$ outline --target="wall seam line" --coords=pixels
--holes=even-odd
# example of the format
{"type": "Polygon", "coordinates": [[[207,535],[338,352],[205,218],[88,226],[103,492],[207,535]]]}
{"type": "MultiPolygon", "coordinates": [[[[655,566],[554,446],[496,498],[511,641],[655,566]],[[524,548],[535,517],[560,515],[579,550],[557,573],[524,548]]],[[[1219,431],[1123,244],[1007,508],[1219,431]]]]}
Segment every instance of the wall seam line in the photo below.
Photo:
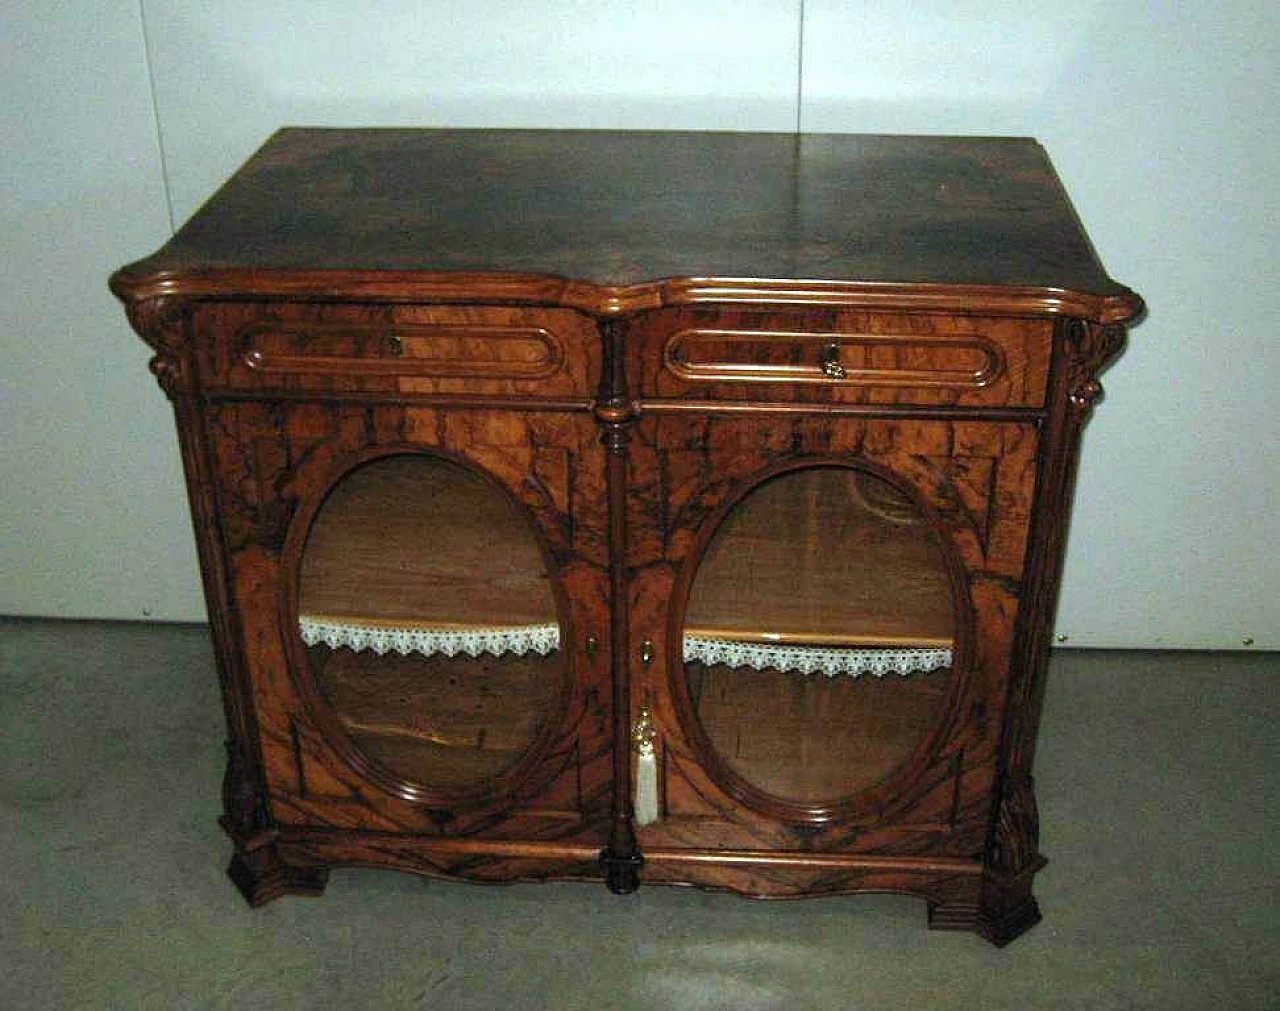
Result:
{"type": "Polygon", "coordinates": [[[170,181],[166,149],[161,121],[152,57],[150,36],[148,30],[145,0],[138,0],[138,8],[146,69],[152,105],[153,119],[164,193],[171,234],[176,231],[177,227],[170,181]]]}
{"type": "Polygon", "coordinates": [[[806,18],[805,0],[799,0],[797,46],[796,100],[795,107],[795,131],[798,135],[802,130],[803,90],[804,62],[804,46],[806,26],[805,22],[806,18]]]}

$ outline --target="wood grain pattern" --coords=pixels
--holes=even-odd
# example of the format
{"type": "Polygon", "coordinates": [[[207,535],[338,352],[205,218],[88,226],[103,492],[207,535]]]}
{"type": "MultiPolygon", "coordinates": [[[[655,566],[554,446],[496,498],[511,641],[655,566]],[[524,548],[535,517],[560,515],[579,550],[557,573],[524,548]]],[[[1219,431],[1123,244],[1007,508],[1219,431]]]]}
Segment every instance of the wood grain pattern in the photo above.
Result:
{"type": "MultiPolygon", "coordinates": [[[[281,130],[157,255],[125,269],[116,284],[137,298],[160,282],[170,294],[248,295],[255,280],[273,274],[273,293],[305,280],[305,272],[347,272],[327,284],[375,282],[346,293],[358,298],[397,275],[454,275],[463,291],[481,275],[502,278],[508,289],[552,288],[596,311],[646,297],[662,299],[661,284],[671,280],[797,279],[838,284],[931,286],[1000,289],[1027,294],[1023,309],[1070,294],[1091,319],[1136,312],[1141,302],[1102,270],[1041,147],[1028,139],[591,131],[281,130]]],[[[501,296],[472,289],[470,299],[493,300],[501,296]]]]}
{"type": "Polygon", "coordinates": [[[1060,581],[1081,432],[1102,392],[1099,376],[1123,349],[1125,334],[1123,327],[1092,325],[1079,320],[1059,323],[1052,373],[1053,412],[1037,474],[1038,506],[1031,532],[1032,545],[1024,611],[1017,630],[1015,662],[1011,670],[1000,759],[999,794],[988,829],[987,852],[992,871],[983,890],[983,915],[990,926],[988,936],[998,943],[1005,943],[1039,921],[1040,911],[1031,891],[1032,877],[1046,862],[1039,850],[1039,820],[1031,772],[1050,649],[1049,639],[1060,581]]]}
{"type": "Polygon", "coordinates": [[[590,320],[574,310],[479,306],[324,304],[273,302],[201,304],[196,317],[202,386],[209,391],[256,391],[277,395],[285,392],[392,394],[423,397],[457,395],[569,399],[588,404],[599,380],[600,354],[598,335],[590,320]]]}
{"type": "Polygon", "coordinates": [[[608,684],[598,684],[588,675],[600,658],[574,655],[557,697],[541,715],[545,721],[527,754],[483,781],[445,788],[439,780],[420,782],[359,749],[326,692],[335,690],[311,666],[295,630],[303,550],[313,517],[336,482],[366,460],[426,451],[462,460],[498,481],[527,509],[543,542],[568,644],[603,635],[608,621],[597,610],[603,597],[603,545],[589,532],[603,524],[591,474],[601,481],[600,462],[582,461],[571,487],[569,457],[595,443],[591,422],[538,415],[525,418],[458,412],[445,419],[426,409],[333,409],[301,404],[282,409],[249,403],[225,405],[211,414],[221,422],[212,441],[221,465],[225,515],[231,530],[237,606],[250,643],[246,652],[263,731],[263,760],[275,819],[383,831],[442,833],[535,834],[603,840],[603,812],[609,801],[608,684]],[[294,502],[276,502],[285,486],[294,502]],[[580,515],[588,521],[581,533],[573,521],[580,515]],[[541,808],[548,812],[541,820],[527,816],[541,808]]]}
{"type": "Polygon", "coordinates": [[[747,642],[920,647],[951,646],[954,621],[947,571],[936,545],[909,502],[889,486],[866,474],[844,468],[818,468],[783,475],[757,488],[726,516],[705,549],[690,592],[684,634],[747,642]],[[879,494],[894,512],[869,508],[870,497],[879,494]]]}
{"type": "Polygon", "coordinates": [[[493,325],[440,324],[434,325],[399,325],[377,331],[363,332],[340,326],[263,326],[242,332],[244,364],[258,372],[290,375],[339,373],[418,376],[430,378],[511,379],[545,379],[555,374],[563,363],[564,351],[552,333],[544,328],[493,325]]]}
{"type": "Polygon", "coordinates": [[[1142,300],[1104,274],[1039,145],[1023,140],[690,134],[291,130],[280,133],[160,252],[112,276],[134,327],[155,352],[150,367],[174,407],[229,731],[222,822],[234,845],[229,874],[251,904],[322,891],[331,867],[377,866],[474,881],[601,879],[621,893],[647,880],[767,897],[893,891],[924,898],[933,928],[969,930],[1004,945],[1040,919],[1031,884],[1043,864],[1031,767],[1080,434],[1142,300]],[[302,607],[389,621],[452,622],[456,616],[559,622],[563,647],[547,659],[382,659],[303,645],[296,624],[302,607]],[[774,635],[814,642],[951,643],[952,669],[904,679],[815,680],[684,664],[680,640],[687,627],[745,637],[774,635]],[[655,722],[660,819],[636,831],[631,722],[644,706],[655,722]],[[384,464],[396,475],[343,502],[384,464]],[[836,508],[821,486],[833,474],[844,491],[836,508]],[[766,507],[725,522],[751,496],[766,507]],[[433,461],[424,484],[410,462],[433,461]]]}
{"type": "Polygon", "coordinates": [[[318,619],[428,628],[452,628],[557,623],[558,617],[542,554],[527,520],[500,486],[449,460],[425,455],[402,454],[372,462],[350,473],[329,492],[311,528],[300,570],[299,613],[318,619]]]}
{"type": "Polygon", "coordinates": [[[666,369],[684,382],[761,382],[845,384],[870,386],[980,388],[991,384],[1007,367],[1002,349],[984,337],[948,341],[901,335],[873,335],[842,332],[758,331],[702,328],[677,331],[668,341],[663,353],[666,369]]]}
{"type": "MultiPolygon", "coordinates": [[[[918,851],[924,835],[937,852],[975,858],[983,849],[1000,727],[1025,551],[1038,446],[1035,427],[993,423],[802,419],[785,424],[748,419],[641,418],[635,450],[638,473],[655,482],[632,497],[633,554],[638,564],[632,586],[633,622],[655,644],[657,660],[644,677],[670,772],[665,785],[666,817],[641,834],[644,847],[695,843],[713,818],[716,832],[703,846],[890,853],[918,851]],[[814,466],[851,466],[907,485],[948,549],[947,576],[953,611],[956,663],[944,714],[895,775],[837,803],[790,803],[754,787],[717,756],[690,700],[678,640],[696,567],[721,513],[749,488],[784,469],[814,466]]],[[[739,868],[706,883],[754,894],[774,891],[739,868]]]]}
{"type": "Polygon", "coordinates": [[[444,792],[483,788],[519,763],[538,742],[547,719],[557,713],[567,674],[564,654],[457,657],[362,653],[321,648],[309,650],[308,659],[321,694],[332,709],[355,750],[407,781],[444,792]]]}
{"type": "Polygon", "coordinates": [[[1053,330],[1051,321],[960,315],[875,313],[787,308],[766,310],[671,309],[639,316],[632,330],[630,365],[643,402],[666,400],[696,400],[704,409],[744,400],[829,404],[899,405],[1043,408],[1053,330]],[[838,348],[836,359],[848,374],[843,380],[822,375],[821,364],[826,349],[834,345],[838,348]]]}

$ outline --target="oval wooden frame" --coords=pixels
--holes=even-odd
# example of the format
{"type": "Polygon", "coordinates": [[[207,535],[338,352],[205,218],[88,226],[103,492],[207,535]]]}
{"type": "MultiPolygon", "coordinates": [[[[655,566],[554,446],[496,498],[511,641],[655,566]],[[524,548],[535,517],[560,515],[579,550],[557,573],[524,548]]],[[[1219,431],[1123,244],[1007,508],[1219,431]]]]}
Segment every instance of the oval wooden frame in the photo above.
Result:
{"type": "Polygon", "coordinates": [[[504,809],[512,807],[518,792],[535,793],[545,786],[533,772],[545,758],[551,744],[563,730],[575,688],[573,651],[565,645],[575,641],[571,608],[553,554],[533,513],[504,482],[471,459],[439,447],[400,443],[364,448],[336,459],[325,472],[317,492],[308,496],[294,515],[284,545],[281,566],[279,613],[283,620],[281,634],[292,679],[306,713],[320,731],[325,741],[358,775],[400,799],[429,808],[448,809],[459,807],[504,809]],[[361,750],[342,726],[332,707],[324,698],[298,630],[298,590],[303,552],[315,519],[332,490],[351,473],[382,460],[407,456],[433,458],[447,462],[478,476],[500,494],[524,520],[543,558],[561,630],[561,651],[565,659],[558,693],[538,732],[522,756],[500,774],[467,788],[449,789],[414,780],[390,769],[361,750]]]}
{"type": "Polygon", "coordinates": [[[912,788],[929,767],[933,757],[952,730],[969,681],[974,637],[973,605],[963,565],[937,511],[911,485],[889,469],[864,459],[823,454],[788,458],[751,473],[702,523],[677,574],[668,616],[667,639],[667,679],[680,728],[696,760],[713,784],[733,799],[766,816],[789,823],[824,825],[840,822],[871,823],[883,817],[891,801],[897,806],[914,796],[912,788]],[[933,731],[924,736],[908,756],[884,778],[848,797],[806,804],[770,794],[753,785],[725,762],[703,730],[689,695],[682,648],[683,630],[690,591],[707,547],[732,509],[765,482],[789,473],[824,467],[861,471],[886,481],[909,498],[929,527],[941,553],[951,586],[955,630],[950,684],[946,703],[933,731]]]}

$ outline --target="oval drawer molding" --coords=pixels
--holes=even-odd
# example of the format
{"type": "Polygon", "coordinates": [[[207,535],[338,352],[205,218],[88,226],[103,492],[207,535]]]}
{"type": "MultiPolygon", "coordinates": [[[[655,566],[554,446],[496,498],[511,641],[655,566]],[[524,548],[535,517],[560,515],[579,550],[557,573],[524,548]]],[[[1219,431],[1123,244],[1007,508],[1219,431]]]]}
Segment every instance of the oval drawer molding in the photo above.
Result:
{"type": "Polygon", "coordinates": [[[306,324],[295,326],[266,325],[250,327],[241,334],[241,356],[246,365],[259,373],[306,374],[384,375],[491,380],[531,380],[548,378],[562,369],[566,356],[557,337],[546,328],[463,324],[403,325],[373,331],[343,326],[306,324]]]}
{"type": "Polygon", "coordinates": [[[672,335],[664,350],[664,367],[686,382],[720,382],[729,381],[840,384],[979,389],[992,383],[1007,370],[1002,347],[982,336],[943,339],[930,337],[782,331],[747,331],[716,329],[684,329],[672,335]]]}

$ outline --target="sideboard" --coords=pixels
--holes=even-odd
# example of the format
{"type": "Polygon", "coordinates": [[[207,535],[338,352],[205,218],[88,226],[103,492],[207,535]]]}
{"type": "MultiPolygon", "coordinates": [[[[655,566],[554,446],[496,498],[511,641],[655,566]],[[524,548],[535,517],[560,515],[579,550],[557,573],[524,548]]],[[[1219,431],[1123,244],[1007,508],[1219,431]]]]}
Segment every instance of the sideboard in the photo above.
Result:
{"type": "Polygon", "coordinates": [[[1028,139],[642,132],[286,129],[278,133],[159,251],[111,278],[175,412],[228,726],[222,824],[234,845],[229,874],[251,904],[323,890],[330,869],[359,864],[471,881],[594,879],[623,894],[644,882],[697,885],[761,898],[889,890],[924,898],[933,928],[970,930],[1003,945],[1040,919],[1031,880],[1042,866],[1032,761],[1081,428],[1142,301],[1105,274],[1042,148],[1028,139]]]}

